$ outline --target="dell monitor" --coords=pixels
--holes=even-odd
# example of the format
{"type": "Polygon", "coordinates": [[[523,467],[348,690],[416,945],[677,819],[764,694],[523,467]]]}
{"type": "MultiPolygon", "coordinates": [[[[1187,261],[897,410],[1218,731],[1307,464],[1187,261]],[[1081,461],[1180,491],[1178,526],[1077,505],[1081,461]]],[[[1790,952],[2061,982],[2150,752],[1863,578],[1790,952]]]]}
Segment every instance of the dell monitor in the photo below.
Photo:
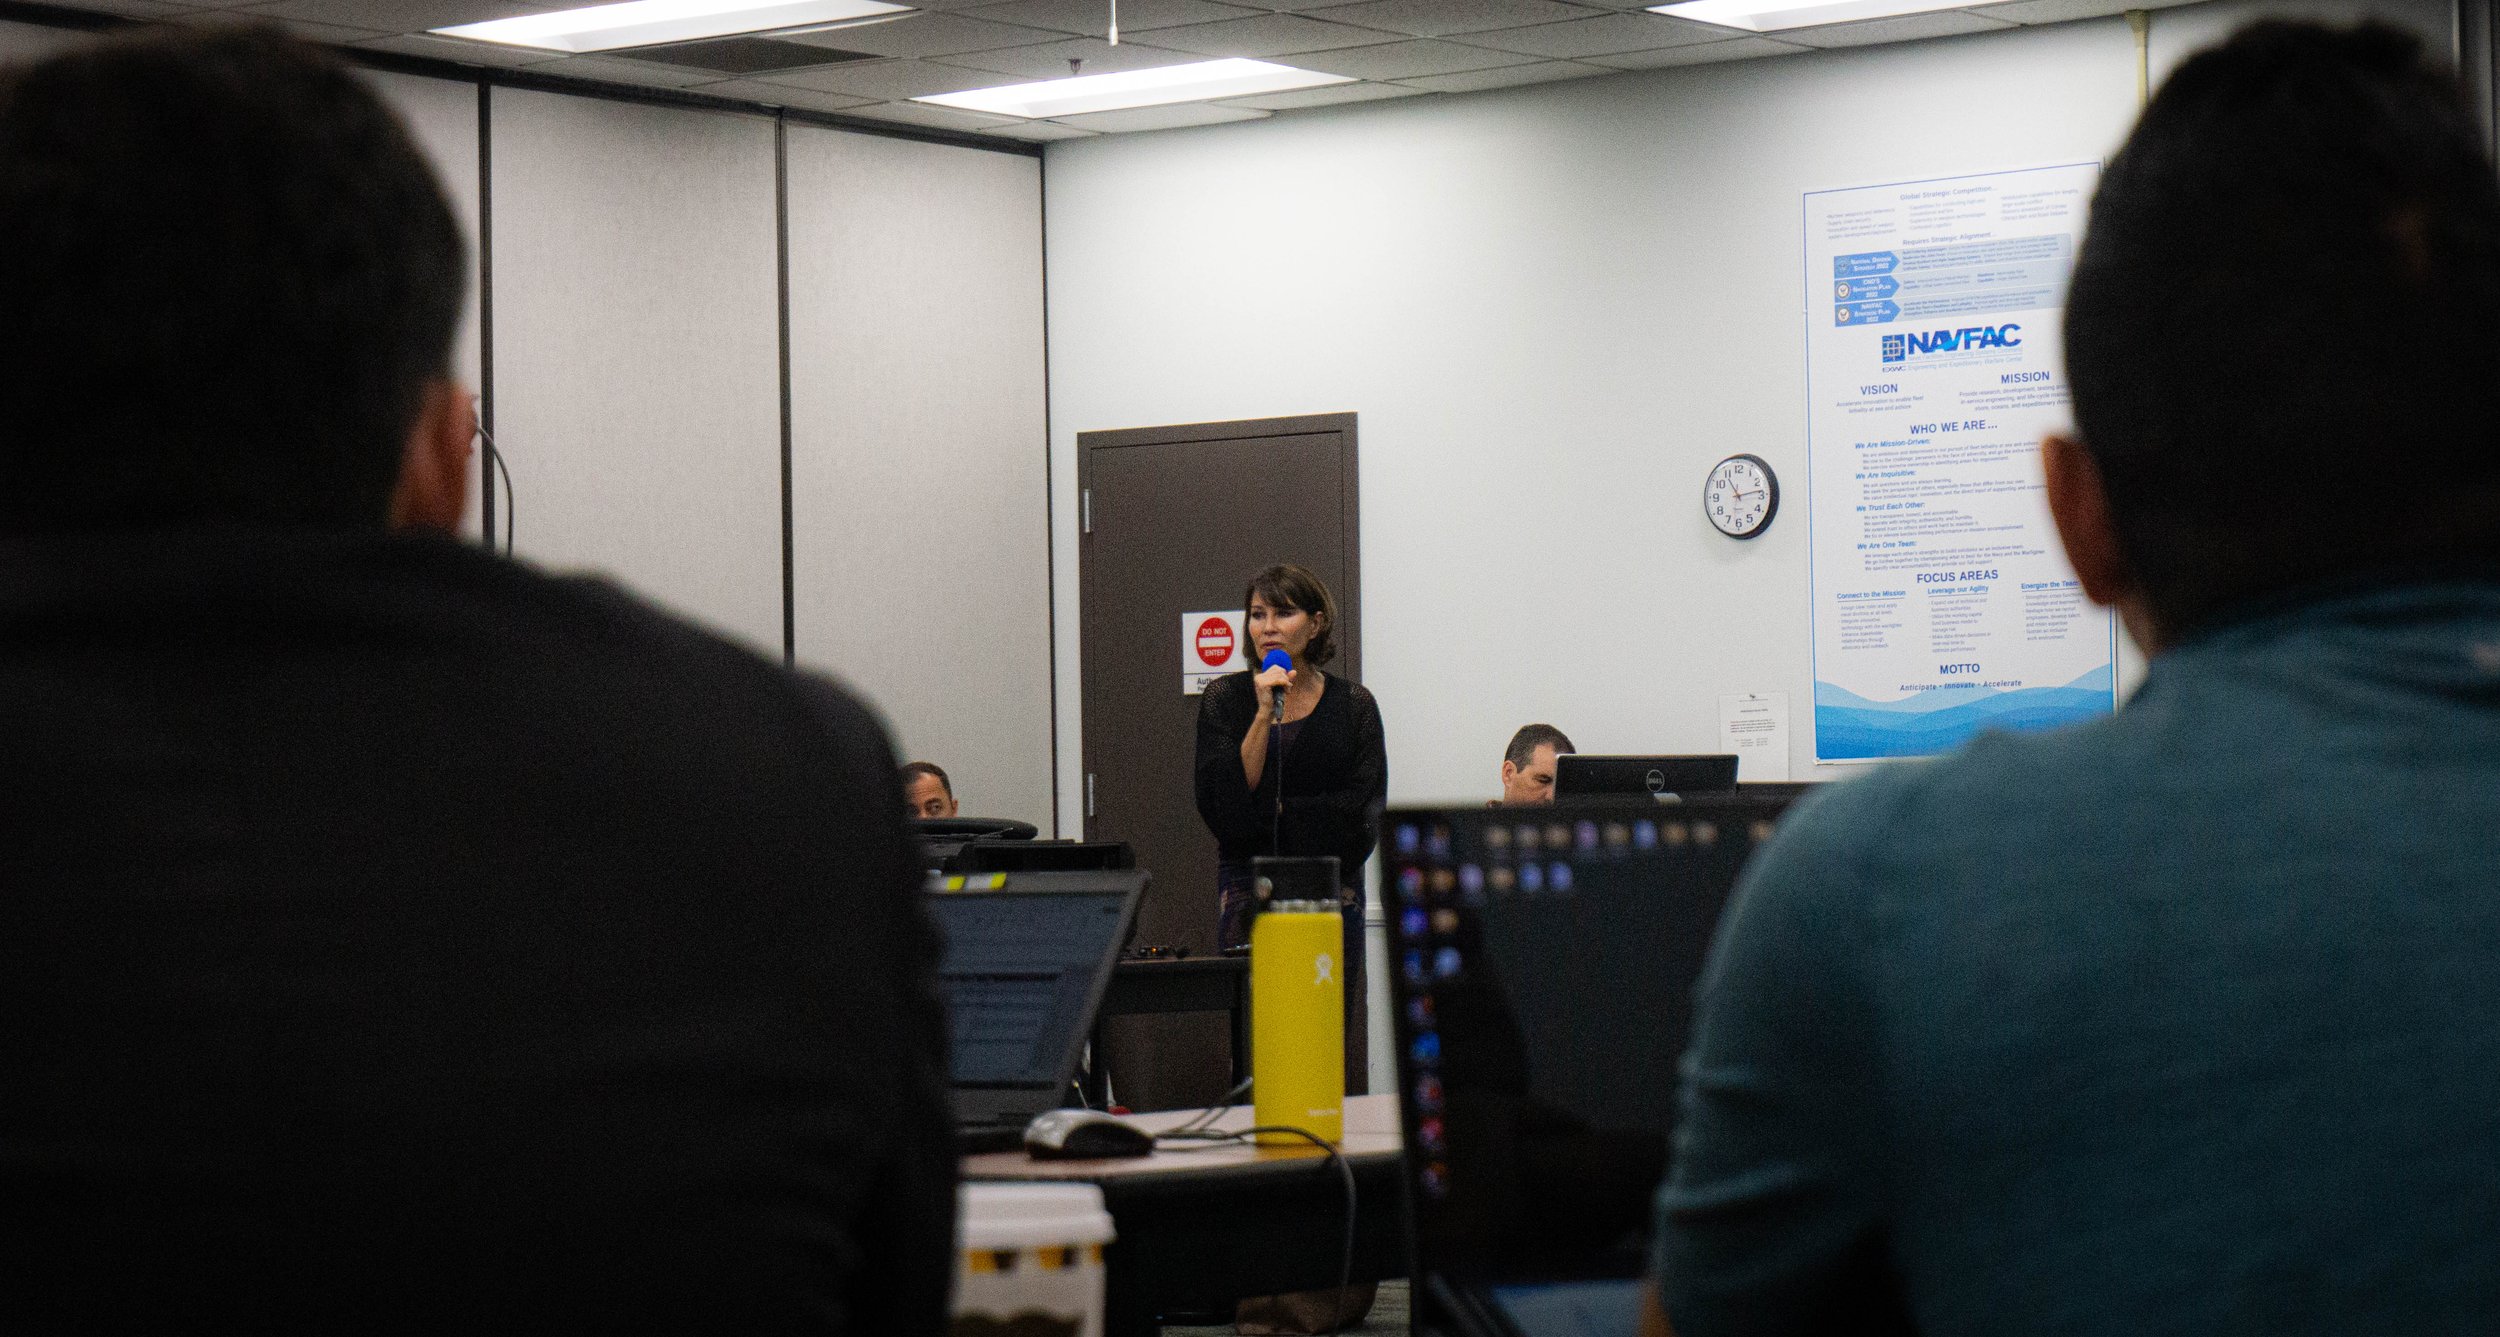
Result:
{"type": "Polygon", "coordinates": [[[1661,756],[1566,754],[1557,757],[1555,793],[1557,799],[1613,796],[1648,797],[1666,801],[1703,794],[1725,794],[1737,786],[1738,758],[1732,754],[1661,756]]]}

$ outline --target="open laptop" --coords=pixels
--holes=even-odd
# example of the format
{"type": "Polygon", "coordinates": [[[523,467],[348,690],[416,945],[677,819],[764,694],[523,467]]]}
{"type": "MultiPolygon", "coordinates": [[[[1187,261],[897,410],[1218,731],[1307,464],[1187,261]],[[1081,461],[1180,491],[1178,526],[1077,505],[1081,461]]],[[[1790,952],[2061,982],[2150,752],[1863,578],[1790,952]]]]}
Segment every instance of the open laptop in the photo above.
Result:
{"type": "Polygon", "coordinates": [[[967,1151],[1013,1148],[1033,1115],[1063,1105],[1095,1016],[1149,880],[1147,873],[1133,870],[956,875],[930,880],[928,902],[945,942],[939,973],[951,1027],[951,1073],[960,1144],[967,1151]]]}
{"type": "Polygon", "coordinates": [[[1450,1337],[1634,1337],[1648,1258],[1653,1199],[1668,1167],[1680,1062],[1691,1028],[1693,992],[1724,905],[1742,867],[1785,810],[1789,797],[1700,797],[1666,808],[1646,799],[1527,808],[1391,809],[1382,820],[1383,893],[1393,925],[1390,958],[1414,1247],[1416,1332],[1450,1337]]]}
{"type": "Polygon", "coordinates": [[[1621,796],[1667,799],[1736,791],[1739,760],[1735,754],[1707,754],[1670,756],[1567,754],[1557,756],[1555,794],[1558,799],[1621,796]]]}

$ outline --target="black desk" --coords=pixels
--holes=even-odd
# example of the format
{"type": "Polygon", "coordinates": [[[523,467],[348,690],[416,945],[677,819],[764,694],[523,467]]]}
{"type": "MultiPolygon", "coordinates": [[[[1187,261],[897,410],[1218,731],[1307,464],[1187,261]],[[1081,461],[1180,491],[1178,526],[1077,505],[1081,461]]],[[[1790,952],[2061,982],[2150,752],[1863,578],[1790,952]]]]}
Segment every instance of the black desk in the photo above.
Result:
{"type": "Polygon", "coordinates": [[[1105,1052],[1103,1021],[1112,1016],[1217,1011],[1230,1013],[1231,1085],[1236,1089],[1248,1074],[1248,960],[1246,955],[1134,960],[1118,962],[1098,1012],[1092,1038],[1096,1067],[1086,1075],[1087,1097],[1098,1108],[1104,1103],[1103,1072],[1098,1057],[1105,1052]]]}
{"type": "MultiPolygon", "coordinates": [[[[1109,1161],[1034,1161],[1020,1151],[967,1156],[960,1167],[965,1180],[1044,1180],[1093,1182],[1102,1188],[1118,1237],[1106,1250],[1106,1337],[1154,1337],[1161,1313],[1228,1309],[1240,1297],[1324,1289],[1337,1284],[1344,1230],[1343,1182],[1315,1148],[1218,1145],[1163,1150],[1145,1158],[1109,1161]]],[[[1403,1276],[1408,1271],[1405,1188],[1396,1096],[1350,1096],[1344,1149],[1357,1183],[1357,1216],[1352,1280],[1374,1281],[1403,1276]]],[[[1132,1117],[1148,1128],[1174,1128],[1193,1119],[1197,1111],[1173,1111],[1132,1117]]],[[[1217,1126],[1247,1128],[1252,1109],[1234,1106],[1217,1126]]]]}

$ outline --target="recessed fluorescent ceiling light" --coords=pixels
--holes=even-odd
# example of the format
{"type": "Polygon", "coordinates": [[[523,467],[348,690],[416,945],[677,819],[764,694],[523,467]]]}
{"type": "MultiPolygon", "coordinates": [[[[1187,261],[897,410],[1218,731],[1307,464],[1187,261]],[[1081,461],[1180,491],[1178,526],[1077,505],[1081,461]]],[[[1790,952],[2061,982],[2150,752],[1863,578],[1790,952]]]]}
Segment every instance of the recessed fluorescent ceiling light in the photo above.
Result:
{"type": "Polygon", "coordinates": [[[1232,58],[1129,71],[1089,75],[923,97],[912,100],[971,110],[1027,118],[1041,118],[1287,91],[1354,82],[1352,78],[1248,59],[1232,58]]]}
{"type": "Polygon", "coordinates": [[[437,29],[434,34],[573,53],[594,52],[911,13],[910,7],[871,0],[630,0],[437,29]]]}
{"type": "Polygon", "coordinates": [[[1686,0],[1682,2],[1652,6],[1649,12],[1723,26],[1762,32],[1961,8],[1970,0],[1686,0]]]}

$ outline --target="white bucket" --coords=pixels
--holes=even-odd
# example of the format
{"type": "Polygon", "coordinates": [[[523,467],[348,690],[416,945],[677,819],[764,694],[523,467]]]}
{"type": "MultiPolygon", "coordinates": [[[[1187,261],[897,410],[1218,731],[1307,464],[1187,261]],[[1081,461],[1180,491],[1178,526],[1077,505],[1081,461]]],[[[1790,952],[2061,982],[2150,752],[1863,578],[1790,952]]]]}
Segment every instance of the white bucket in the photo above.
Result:
{"type": "Polygon", "coordinates": [[[1116,1236],[1099,1187],[1089,1184],[975,1182],[960,1185],[958,1203],[958,1265],[952,1337],[1101,1337],[1104,1326],[1104,1247],[1116,1236]]]}

